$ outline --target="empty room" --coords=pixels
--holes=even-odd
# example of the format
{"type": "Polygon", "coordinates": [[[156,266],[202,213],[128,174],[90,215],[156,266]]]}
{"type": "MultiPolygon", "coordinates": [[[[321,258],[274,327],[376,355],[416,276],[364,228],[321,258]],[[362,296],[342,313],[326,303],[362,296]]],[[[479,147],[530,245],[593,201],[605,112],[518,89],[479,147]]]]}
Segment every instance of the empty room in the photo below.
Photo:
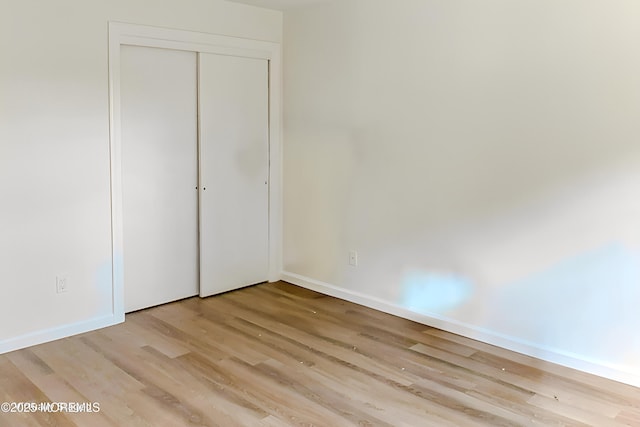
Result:
{"type": "Polygon", "coordinates": [[[0,274],[0,426],[605,426],[640,426],[640,2],[629,0],[0,0],[0,274]]]}

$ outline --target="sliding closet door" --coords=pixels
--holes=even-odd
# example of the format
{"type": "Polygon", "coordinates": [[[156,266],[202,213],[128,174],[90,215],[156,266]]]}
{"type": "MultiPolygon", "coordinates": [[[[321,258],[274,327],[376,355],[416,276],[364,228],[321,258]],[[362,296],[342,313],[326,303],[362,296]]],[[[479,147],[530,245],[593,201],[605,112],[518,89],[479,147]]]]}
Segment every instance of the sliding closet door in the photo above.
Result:
{"type": "Polygon", "coordinates": [[[268,66],[267,60],[207,54],[200,54],[199,67],[200,99],[200,244],[200,296],[206,296],[265,281],[268,275],[268,66]]]}
{"type": "Polygon", "coordinates": [[[121,46],[121,98],[124,248],[123,255],[125,310],[129,312],[198,294],[197,163],[197,58],[196,53],[144,47],[121,46]]]}

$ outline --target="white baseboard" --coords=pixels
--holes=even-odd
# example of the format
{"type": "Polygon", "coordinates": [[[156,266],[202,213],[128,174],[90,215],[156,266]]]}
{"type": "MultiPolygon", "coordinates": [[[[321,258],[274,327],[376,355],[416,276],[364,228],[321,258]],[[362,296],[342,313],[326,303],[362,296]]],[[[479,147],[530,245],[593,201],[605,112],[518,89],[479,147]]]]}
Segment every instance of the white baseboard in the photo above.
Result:
{"type": "Polygon", "coordinates": [[[124,316],[110,315],[99,317],[84,321],[52,328],[23,335],[0,341],[0,354],[6,353],[28,347],[83,333],[117,324],[124,321],[124,316]]]}
{"type": "Polygon", "coordinates": [[[577,354],[572,354],[542,345],[530,342],[472,325],[456,321],[445,317],[429,316],[411,311],[403,307],[378,298],[346,289],[294,273],[282,271],[282,280],[320,293],[338,298],[410,320],[449,332],[543,360],[637,387],[640,387],[640,374],[632,372],[598,361],[592,360],[577,354]]]}

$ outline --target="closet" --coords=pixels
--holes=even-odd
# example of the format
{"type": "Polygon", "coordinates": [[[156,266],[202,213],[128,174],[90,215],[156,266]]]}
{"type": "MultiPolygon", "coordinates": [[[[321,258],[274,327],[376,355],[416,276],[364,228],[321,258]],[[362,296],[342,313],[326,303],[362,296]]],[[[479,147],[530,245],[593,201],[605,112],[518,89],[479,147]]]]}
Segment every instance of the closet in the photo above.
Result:
{"type": "Polygon", "coordinates": [[[124,284],[124,309],[128,312],[196,295],[207,296],[268,280],[269,266],[269,63],[267,59],[124,44],[120,48],[120,114],[122,186],[122,253],[124,284]]]}

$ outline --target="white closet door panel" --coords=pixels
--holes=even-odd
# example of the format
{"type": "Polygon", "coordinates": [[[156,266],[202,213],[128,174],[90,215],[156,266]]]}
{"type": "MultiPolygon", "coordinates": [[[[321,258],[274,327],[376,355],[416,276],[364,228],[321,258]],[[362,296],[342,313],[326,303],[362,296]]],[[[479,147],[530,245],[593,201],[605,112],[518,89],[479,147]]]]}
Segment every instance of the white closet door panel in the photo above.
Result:
{"type": "Polygon", "coordinates": [[[268,269],[268,60],[206,54],[200,54],[199,82],[200,86],[200,237],[200,296],[207,296],[267,280],[268,269]]]}
{"type": "Polygon", "coordinates": [[[123,255],[125,310],[129,312],[198,294],[197,167],[197,58],[196,53],[144,47],[121,46],[121,96],[124,251],[123,255]]]}

